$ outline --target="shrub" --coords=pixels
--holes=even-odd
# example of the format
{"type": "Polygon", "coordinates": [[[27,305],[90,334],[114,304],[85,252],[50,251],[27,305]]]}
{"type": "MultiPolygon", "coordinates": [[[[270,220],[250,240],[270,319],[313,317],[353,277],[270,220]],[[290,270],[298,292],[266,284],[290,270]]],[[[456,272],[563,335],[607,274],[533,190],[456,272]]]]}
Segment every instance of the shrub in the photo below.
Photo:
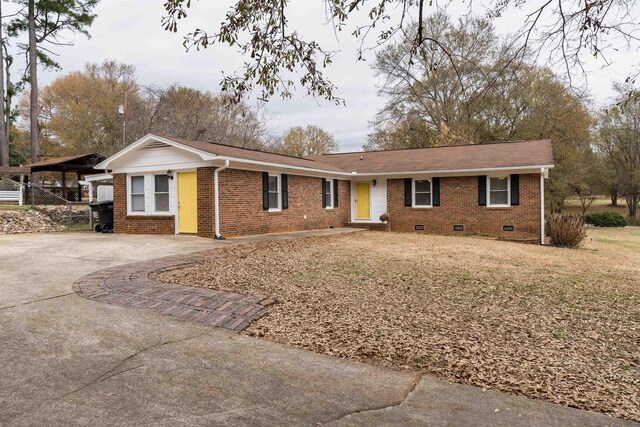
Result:
{"type": "Polygon", "coordinates": [[[584,218],[580,216],[556,214],[553,214],[548,217],[547,222],[546,233],[549,237],[552,245],[571,247],[576,247],[580,245],[586,236],[585,226],[585,222],[584,218]]]}
{"type": "Polygon", "coordinates": [[[585,216],[586,222],[591,225],[601,227],[623,227],[627,225],[627,221],[621,214],[614,212],[600,212],[598,213],[593,213],[585,216]]]}

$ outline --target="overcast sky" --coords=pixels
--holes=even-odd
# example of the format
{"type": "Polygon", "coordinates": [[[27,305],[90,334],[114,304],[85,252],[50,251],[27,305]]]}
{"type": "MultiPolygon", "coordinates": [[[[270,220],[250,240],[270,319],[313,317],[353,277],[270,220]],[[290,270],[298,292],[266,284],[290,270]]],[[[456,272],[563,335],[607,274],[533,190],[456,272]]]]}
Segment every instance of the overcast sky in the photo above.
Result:
{"type": "MultiPolygon", "coordinates": [[[[243,58],[227,47],[215,45],[205,50],[186,52],[182,45],[182,35],[198,27],[212,29],[222,21],[231,1],[200,0],[194,2],[187,20],[180,23],[178,34],[165,32],[161,26],[161,17],[165,14],[162,0],[102,0],[95,10],[97,17],[90,30],[91,39],[78,35],[74,37],[75,46],[57,48],[61,71],[41,73],[40,81],[43,85],[66,73],[84,68],[86,62],[98,63],[108,59],[135,65],[139,83],[161,85],[176,83],[204,90],[218,91],[223,69],[227,74],[241,69],[243,58]]],[[[290,28],[300,30],[305,37],[317,40],[326,49],[340,51],[326,73],[338,88],[337,94],[346,100],[346,106],[336,106],[323,100],[317,101],[305,95],[301,89],[293,99],[284,101],[275,98],[266,105],[271,117],[269,126],[277,134],[292,126],[313,124],[321,127],[333,134],[343,151],[359,150],[364,142],[369,131],[369,122],[385,101],[376,95],[379,82],[370,67],[374,54],[369,54],[368,61],[355,61],[356,41],[346,30],[337,40],[330,26],[324,25],[324,6],[322,0],[295,0],[290,3],[290,28]]],[[[602,70],[597,63],[590,68],[589,89],[598,104],[611,95],[611,75],[623,76],[630,65],[640,60],[632,55],[620,55],[615,66],[602,70]]],[[[516,31],[515,23],[521,23],[522,14],[514,13],[495,21],[499,32],[516,31]]],[[[450,7],[449,12],[453,15],[460,12],[450,7]]]]}

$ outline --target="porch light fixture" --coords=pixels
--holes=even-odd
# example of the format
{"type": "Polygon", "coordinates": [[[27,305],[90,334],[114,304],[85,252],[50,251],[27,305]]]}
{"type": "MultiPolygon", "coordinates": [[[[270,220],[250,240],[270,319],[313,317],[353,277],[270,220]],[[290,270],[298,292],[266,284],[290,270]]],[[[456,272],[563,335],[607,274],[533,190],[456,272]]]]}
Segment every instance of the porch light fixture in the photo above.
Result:
{"type": "Polygon", "coordinates": [[[372,180],[372,185],[375,186],[376,186],[377,181],[375,180],[376,179],[372,180]]]}
{"type": "Polygon", "coordinates": [[[167,174],[168,179],[173,180],[173,171],[171,170],[167,170],[166,176],[167,174]]]}

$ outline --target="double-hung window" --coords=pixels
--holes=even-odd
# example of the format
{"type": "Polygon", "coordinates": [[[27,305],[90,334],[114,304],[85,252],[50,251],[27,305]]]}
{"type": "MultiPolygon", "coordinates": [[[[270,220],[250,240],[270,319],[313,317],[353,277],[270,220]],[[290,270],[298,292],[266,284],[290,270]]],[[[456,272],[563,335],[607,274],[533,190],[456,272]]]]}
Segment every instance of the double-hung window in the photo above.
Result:
{"type": "Polygon", "coordinates": [[[269,202],[268,206],[270,211],[277,211],[281,210],[281,189],[280,174],[269,174],[268,179],[268,196],[269,202]]]}
{"type": "Polygon", "coordinates": [[[155,175],[154,178],[154,204],[156,212],[169,212],[169,177],[165,174],[161,175],[155,175]]]}
{"type": "Polygon", "coordinates": [[[432,207],[432,201],[431,180],[425,180],[413,179],[413,207],[432,207]]]}
{"type": "Polygon", "coordinates": [[[325,199],[325,204],[327,209],[333,209],[334,205],[333,188],[333,180],[331,179],[327,179],[324,181],[325,189],[324,187],[325,199]]]}
{"type": "Polygon", "coordinates": [[[499,207],[506,207],[510,206],[510,179],[508,175],[503,177],[488,177],[488,206],[499,207]]]}
{"type": "Polygon", "coordinates": [[[132,176],[130,182],[130,186],[131,190],[130,192],[131,212],[145,212],[145,182],[144,176],[132,176]]]}

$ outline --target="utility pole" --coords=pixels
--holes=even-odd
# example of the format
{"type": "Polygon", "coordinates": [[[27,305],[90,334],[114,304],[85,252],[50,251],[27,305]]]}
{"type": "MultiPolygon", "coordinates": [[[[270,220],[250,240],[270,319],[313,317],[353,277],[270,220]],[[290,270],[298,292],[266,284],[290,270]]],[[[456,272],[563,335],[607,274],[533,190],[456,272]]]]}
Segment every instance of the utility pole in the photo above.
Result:
{"type": "MultiPolygon", "coordinates": [[[[31,159],[32,162],[37,162],[39,155],[39,143],[38,139],[39,135],[38,118],[38,94],[37,71],[37,45],[35,23],[35,0],[28,0],[28,27],[29,49],[30,97],[30,127],[31,159]]],[[[39,180],[39,173],[33,173],[30,180],[37,183],[39,180]]]]}
{"type": "Polygon", "coordinates": [[[122,143],[123,149],[126,145],[126,119],[127,97],[127,92],[125,88],[124,97],[124,104],[119,107],[118,112],[123,115],[123,124],[122,143]]]}
{"type": "Polygon", "coordinates": [[[9,111],[5,111],[5,87],[4,80],[5,76],[4,69],[4,42],[2,33],[3,29],[2,24],[2,18],[1,1],[0,3],[0,93],[2,114],[0,114],[0,166],[9,166],[8,134],[6,130],[7,121],[5,119],[5,113],[8,117],[9,111]]]}

